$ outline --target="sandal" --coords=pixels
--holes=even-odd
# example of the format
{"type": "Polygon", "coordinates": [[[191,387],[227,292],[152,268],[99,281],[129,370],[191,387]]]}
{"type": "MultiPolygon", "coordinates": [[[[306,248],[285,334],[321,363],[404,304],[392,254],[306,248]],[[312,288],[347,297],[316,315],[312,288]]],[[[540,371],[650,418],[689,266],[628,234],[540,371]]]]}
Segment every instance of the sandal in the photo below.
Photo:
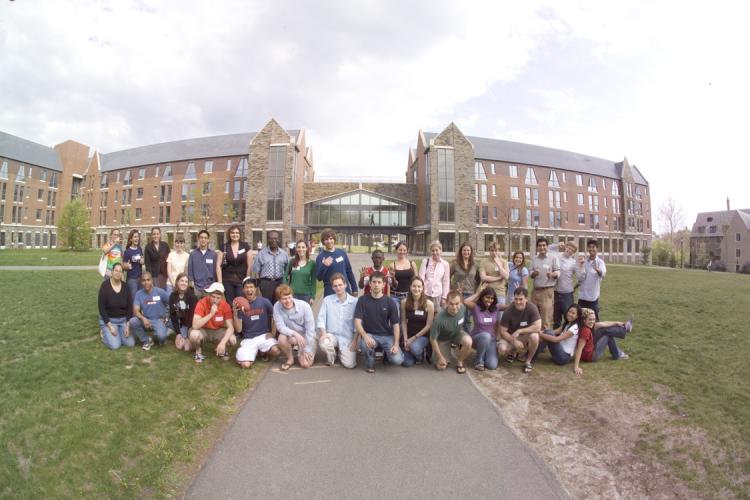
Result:
{"type": "Polygon", "coordinates": [[[199,354],[197,352],[194,356],[194,360],[197,364],[201,364],[205,359],[205,357],[203,354],[199,354]]]}
{"type": "Polygon", "coordinates": [[[473,368],[477,371],[485,371],[485,366],[482,364],[478,364],[473,368]]]}
{"type": "Polygon", "coordinates": [[[529,373],[531,372],[533,368],[531,363],[526,363],[522,369],[523,373],[529,373]]]}
{"type": "Polygon", "coordinates": [[[293,366],[293,362],[291,363],[287,362],[283,362],[280,368],[281,371],[287,371],[293,366]]]}
{"type": "Polygon", "coordinates": [[[456,367],[456,371],[458,374],[462,374],[466,373],[466,368],[462,365],[457,365],[456,367]]]}
{"type": "Polygon", "coordinates": [[[230,357],[230,355],[228,351],[225,351],[225,352],[217,356],[219,357],[224,361],[229,361],[230,357]]]}
{"type": "Polygon", "coordinates": [[[508,354],[505,359],[507,363],[511,363],[511,364],[517,359],[517,355],[515,354],[508,354]]]}

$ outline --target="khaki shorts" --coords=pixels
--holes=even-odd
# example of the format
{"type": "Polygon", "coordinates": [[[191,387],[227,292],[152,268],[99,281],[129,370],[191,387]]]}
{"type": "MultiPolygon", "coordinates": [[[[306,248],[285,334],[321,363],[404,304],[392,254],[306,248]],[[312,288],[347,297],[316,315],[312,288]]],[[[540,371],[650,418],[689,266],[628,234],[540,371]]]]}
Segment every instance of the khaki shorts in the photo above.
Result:
{"type": "Polygon", "coordinates": [[[200,328],[199,330],[201,333],[203,342],[207,342],[216,343],[220,342],[226,333],[226,328],[222,328],[215,330],[200,328]]]}
{"type": "MultiPolygon", "coordinates": [[[[498,351],[504,350],[508,353],[512,353],[516,352],[515,347],[509,342],[501,338],[497,343],[498,351]]],[[[520,334],[517,339],[522,343],[527,350],[528,344],[530,340],[530,334],[520,334]]]]}

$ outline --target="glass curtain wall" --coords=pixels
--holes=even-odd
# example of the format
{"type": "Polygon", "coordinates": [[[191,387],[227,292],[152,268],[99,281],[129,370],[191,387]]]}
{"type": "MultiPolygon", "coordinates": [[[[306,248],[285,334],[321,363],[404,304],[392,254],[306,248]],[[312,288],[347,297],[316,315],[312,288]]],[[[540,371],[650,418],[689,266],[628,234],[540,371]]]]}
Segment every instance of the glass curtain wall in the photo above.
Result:
{"type": "Polygon", "coordinates": [[[336,198],[308,203],[305,212],[306,223],[312,225],[339,226],[413,226],[414,206],[409,204],[392,200],[366,193],[359,192],[336,198]]]}

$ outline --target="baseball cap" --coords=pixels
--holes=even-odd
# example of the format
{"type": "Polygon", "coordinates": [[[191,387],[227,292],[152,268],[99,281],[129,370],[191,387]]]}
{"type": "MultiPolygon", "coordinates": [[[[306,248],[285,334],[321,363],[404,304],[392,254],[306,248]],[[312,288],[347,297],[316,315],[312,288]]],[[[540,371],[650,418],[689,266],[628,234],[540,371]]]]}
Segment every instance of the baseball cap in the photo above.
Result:
{"type": "Polygon", "coordinates": [[[225,293],[225,289],[223,285],[221,283],[215,282],[205,289],[205,292],[208,293],[219,292],[223,294],[225,293]]]}

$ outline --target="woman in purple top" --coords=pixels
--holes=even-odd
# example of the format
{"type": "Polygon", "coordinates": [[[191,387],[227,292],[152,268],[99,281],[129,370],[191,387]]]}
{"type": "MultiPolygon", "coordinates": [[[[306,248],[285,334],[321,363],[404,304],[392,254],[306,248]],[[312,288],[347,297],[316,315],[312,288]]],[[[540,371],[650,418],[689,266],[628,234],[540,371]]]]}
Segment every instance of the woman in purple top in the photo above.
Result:
{"type": "Polygon", "coordinates": [[[132,299],[134,300],[136,292],[141,288],[140,281],[143,263],[143,251],[140,245],[140,233],[136,228],[129,232],[125,251],[123,255],[123,266],[127,272],[127,287],[132,299]]]}
{"type": "Polygon", "coordinates": [[[466,307],[472,311],[474,325],[470,334],[472,338],[472,347],[476,350],[475,369],[482,372],[486,369],[495,370],[498,365],[498,355],[496,347],[496,334],[495,327],[501,313],[496,293],[494,289],[483,284],[477,292],[463,300],[466,307]]]}

